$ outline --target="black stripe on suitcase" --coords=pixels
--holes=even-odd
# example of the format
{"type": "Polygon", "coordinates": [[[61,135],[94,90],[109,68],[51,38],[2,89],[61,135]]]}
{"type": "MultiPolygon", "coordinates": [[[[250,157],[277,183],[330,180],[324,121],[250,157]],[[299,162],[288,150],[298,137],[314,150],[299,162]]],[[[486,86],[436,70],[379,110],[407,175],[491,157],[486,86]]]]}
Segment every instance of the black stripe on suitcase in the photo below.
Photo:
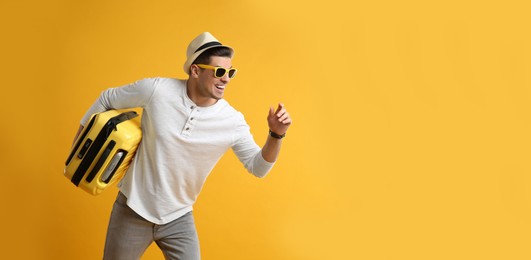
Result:
{"type": "MultiPolygon", "coordinates": [[[[88,134],[93,125],[95,121],[95,117],[93,117],[87,126],[81,137],[79,137],[77,142],[76,142],[75,146],[66,161],[65,165],[68,165],[74,156],[75,154],[82,142],[88,134]]],[[[80,159],[82,158],[82,154],[81,153],[84,149],[86,152],[87,147],[83,147],[79,154],[81,155],[80,159]]],[[[91,142],[85,142],[85,146],[88,144],[88,147],[93,140],[89,141],[91,142]]]]}
{"type": "Polygon", "coordinates": [[[86,178],[87,183],[88,182],[92,182],[92,181],[96,175],[103,165],[107,158],[108,158],[116,143],[115,141],[111,140],[105,149],[97,162],[92,170],[88,175],[86,178]]]}

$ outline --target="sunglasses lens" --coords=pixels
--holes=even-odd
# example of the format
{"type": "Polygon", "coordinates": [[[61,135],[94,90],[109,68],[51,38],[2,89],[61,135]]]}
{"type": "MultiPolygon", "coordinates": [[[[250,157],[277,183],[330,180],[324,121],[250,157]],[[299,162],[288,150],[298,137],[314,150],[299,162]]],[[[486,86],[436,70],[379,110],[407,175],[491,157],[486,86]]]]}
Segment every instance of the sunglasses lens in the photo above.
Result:
{"type": "Polygon", "coordinates": [[[237,69],[230,69],[229,72],[229,78],[233,78],[235,76],[236,70],[237,69]]]}
{"type": "Polygon", "coordinates": [[[226,71],[226,69],[222,68],[217,68],[215,71],[215,76],[219,78],[223,77],[225,75],[226,71]]]}

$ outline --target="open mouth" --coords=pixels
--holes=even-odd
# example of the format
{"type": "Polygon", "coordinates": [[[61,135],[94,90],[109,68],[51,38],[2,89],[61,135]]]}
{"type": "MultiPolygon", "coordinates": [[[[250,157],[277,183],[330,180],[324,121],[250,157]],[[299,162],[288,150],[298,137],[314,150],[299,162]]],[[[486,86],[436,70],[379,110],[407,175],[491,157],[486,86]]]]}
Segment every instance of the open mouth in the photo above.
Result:
{"type": "Polygon", "coordinates": [[[216,88],[220,90],[224,90],[225,89],[225,85],[215,85],[216,88]]]}

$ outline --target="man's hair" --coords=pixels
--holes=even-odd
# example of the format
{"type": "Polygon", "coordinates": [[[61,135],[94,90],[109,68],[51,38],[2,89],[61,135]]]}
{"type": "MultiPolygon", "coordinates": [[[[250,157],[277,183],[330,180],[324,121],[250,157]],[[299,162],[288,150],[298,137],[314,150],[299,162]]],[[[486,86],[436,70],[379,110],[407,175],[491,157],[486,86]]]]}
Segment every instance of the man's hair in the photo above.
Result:
{"type": "Polygon", "coordinates": [[[207,64],[207,66],[210,62],[210,58],[213,56],[226,57],[231,58],[234,52],[230,49],[225,47],[217,47],[219,48],[214,48],[208,49],[206,50],[197,57],[192,64],[207,64]]]}

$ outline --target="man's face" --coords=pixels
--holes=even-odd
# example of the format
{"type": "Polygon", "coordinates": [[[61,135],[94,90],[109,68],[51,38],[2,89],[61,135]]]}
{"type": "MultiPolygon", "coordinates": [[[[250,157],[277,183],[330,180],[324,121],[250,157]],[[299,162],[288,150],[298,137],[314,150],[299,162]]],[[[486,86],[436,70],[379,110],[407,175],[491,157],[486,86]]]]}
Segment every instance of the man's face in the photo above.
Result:
{"type": "MultiPolygon", "coordinates": [[[[227,72],[222,78],[215,78],[213,69],[204,69],[198,68],[198,81],[197,90],[198,98],[202,101],[203,105],[211,105],[217,102],[217,100],[222,99],[224,94],[225,89],[230,81],[230,79],[227,72]]],[[[227,69],[232,67],[231,58],[226,57],[212,56],[208,65],[227,68],[227,69]]]]}

